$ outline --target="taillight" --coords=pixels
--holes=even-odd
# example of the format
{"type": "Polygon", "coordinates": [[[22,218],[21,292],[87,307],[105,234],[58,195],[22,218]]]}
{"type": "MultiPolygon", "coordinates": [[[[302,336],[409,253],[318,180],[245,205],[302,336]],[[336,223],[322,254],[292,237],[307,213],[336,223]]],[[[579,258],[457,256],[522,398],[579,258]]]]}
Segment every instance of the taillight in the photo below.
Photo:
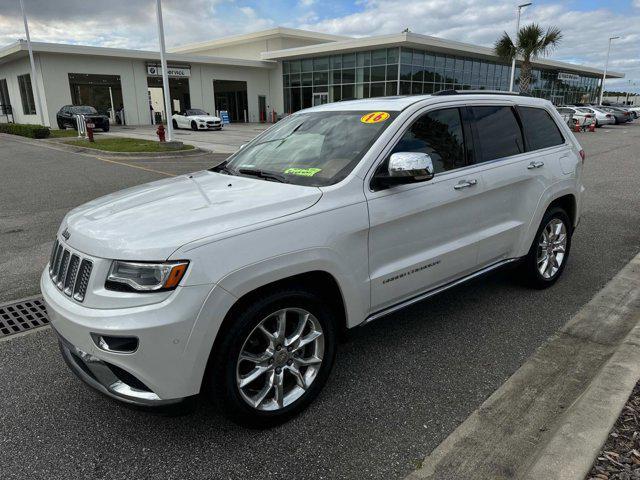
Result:
{"type": "Polygon", "coordinates": [[[606,114],[607,119],[608,118],[611,118],[613,116],[610,114],[606,114]]]}
{"type": "Polygon", "coordinates": [[[593,117],[589,114],[585,115],[585,118],[591,118],[593,117]]]}
{"type": "Polygon", "coordinates": [[[586,155],[583,149],[582,148],[579,152],[579,154],[581,158],[582,161],[584,162],[586,155]]]}

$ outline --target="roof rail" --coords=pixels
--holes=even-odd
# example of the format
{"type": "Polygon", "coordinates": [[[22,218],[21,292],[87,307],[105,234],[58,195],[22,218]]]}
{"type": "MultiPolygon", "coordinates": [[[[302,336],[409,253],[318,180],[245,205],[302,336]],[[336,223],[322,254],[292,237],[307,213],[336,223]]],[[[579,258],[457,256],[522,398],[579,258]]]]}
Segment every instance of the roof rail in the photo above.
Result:
{"type": "Polygon", "coordinates": [[[447,90],[442,90],[432,94],[432,95],[437,96],[457,95],[466,94],[476,94],[499,95],[507,95],[512,96],[512,95],[532,97],[529,93],[516,92],[512,92],[497,90],[459,90],[449,89],[447,90]]]}

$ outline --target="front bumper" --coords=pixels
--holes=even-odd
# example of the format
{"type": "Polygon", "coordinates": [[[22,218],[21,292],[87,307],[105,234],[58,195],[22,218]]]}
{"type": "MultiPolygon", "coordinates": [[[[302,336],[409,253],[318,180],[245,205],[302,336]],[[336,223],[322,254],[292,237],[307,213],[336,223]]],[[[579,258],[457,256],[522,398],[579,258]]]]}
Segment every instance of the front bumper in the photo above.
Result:
{"type": "Polygon", "coordinates": [[[151,391],[138,380],[124,375],[111,365],[90,354],[85,352],[74,346],[66,340],[53,328],[54,332],[58,335],[59,347],[63,358],[73,373],[89,386],[114,399],[139,406],[156,406],[172,404],[180,402],[181,398],[163,400],[158,395],[151,391]]]}
{"type": "Polygon", "coordinates": [[[164,301],[148,305],[122,308],[89,308],[70,299],[55,287],[45,268],[40,284],[50,321],[60,340],[62,354],[73,372],[89,385],[113,398],[138,405],[158,405],[178,402],[184,398],[199,393],[203,373],[213,340],[190,342],[199,312],[212,289],[212,285],[202,285],[178,288],[164,301]],[[137,349],[130,354],[102,349],[94,340],[95,336],[136,337],[138,341],[137,349]]]}

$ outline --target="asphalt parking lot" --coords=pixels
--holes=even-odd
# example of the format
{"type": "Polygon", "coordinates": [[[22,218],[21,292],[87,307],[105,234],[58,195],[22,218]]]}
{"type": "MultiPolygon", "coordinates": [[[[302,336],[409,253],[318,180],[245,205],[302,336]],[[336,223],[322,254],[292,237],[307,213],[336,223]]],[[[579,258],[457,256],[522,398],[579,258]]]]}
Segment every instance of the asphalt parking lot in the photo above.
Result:
{"type": "MultiPolygon", "coordinates": [[[[246,143],[271,125],[266,123],[235,123],[225,125],[221,131],[194,131],[187,129],[174,129],[173,140],[180,141],[217,153],[233,153],[242,145],[246,143]]],[[[157,140],[156,126],[113,126],[110,132],[104,135],[115,136],[122,136],[152,140],[157,140]]]]}
{"type": "MultiPolygon", "coordinates": [[[[220,479],[317,478],[399,479],[405,475],[517,369],[529,355],[582,306],[640,250],[640,121],[633,124],[607,127],[577,135],[586,152],[585,184],[588,188],[582,220],[573,240],[571,256],[563,277],[551,290],[531,291],[514,282],[510,271],[503,271],[455,289],[352,332],[339,349],[336,367],[324,391],[310,409],[286,425],[267,431],[246,430],[231,424],[201,402],[183,416],[164,416],[131,409],[111,401],[90,390],[66,370],[49,328],[0,342],[0,445],[3,478],[213,478],[220,479]]],[[[96,196],[128,186],[215,164],[213,156],[191,157],[186,164],[179,160],[110,162],[90,156],[65,153],[2,137],[0,191],[0,265],[6,274],[0,277],[0,302],[37,293],[37,279],[46,262],[58,224],[67,210],[96,196]]]]}

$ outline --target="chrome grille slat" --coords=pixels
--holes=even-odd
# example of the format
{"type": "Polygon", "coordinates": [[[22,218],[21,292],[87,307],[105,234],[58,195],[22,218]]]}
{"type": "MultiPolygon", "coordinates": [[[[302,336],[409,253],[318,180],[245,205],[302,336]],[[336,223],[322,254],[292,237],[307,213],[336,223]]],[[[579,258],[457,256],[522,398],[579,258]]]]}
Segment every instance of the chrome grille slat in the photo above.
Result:
{"type": "Polygon", "coordinates": [[[75,284],[73,292],[73,298],[78,301],[83,302],[86,292],[93,265],[92,262],[86,259],[83,259],[80,265],[79,270],[75,284]]]}
{"type": "Polygon", "coordinates": [[[50,261],[49,275],[55,286],[66,295],[79,302],[83,302],[87,291],[93,266],[93,262],[87,258],[82,258],[81,254],[73,253],[70,249],[64,248],[62,241],[56,239],[53,246],[50,261]]]}
{"type": "Polygon", "coordinates": [[[57,279],[58,280],[56,284],[59,289],[62,290],[69,262],[70,252],[65,249],[61,260],[60,267],[58,272],[57,279]]]}
{"type": "Polygon", "coordinates": [[[63,262],[65,251],[64,247],[61,244],[60,249],[59,258],[57,264],[57,268],[54,274],[56,283],[60,281],[62,270],[64,266],[63,262]]]}
{"type": "Polygon", "coordinates": [[[80,260],[79,255],[73,254],[69,262],[69,266],[67,269],[67,274],[66,274],[63,288],[63,292],[68,296],[71,296],[73,289],[77,276],[79,268],[80,260]]]}
{"type": "Polygon", "coordinates": [[[56,239],[53,246],[50,257],[49,268],[49,270],[50,274],[51,274],[55,260],[56,255],[57,251],[58,243],[57,239],[56,239]]]}
{"type": "Polygon", "coordinates": [[[62,255],[62,251],[63,249],[62,245],[58,243],[57,249],[56,250],[55,259],[51,274],[52,278],[54,282],[57,280],[57,274],[59,267],[62,255]]]}

